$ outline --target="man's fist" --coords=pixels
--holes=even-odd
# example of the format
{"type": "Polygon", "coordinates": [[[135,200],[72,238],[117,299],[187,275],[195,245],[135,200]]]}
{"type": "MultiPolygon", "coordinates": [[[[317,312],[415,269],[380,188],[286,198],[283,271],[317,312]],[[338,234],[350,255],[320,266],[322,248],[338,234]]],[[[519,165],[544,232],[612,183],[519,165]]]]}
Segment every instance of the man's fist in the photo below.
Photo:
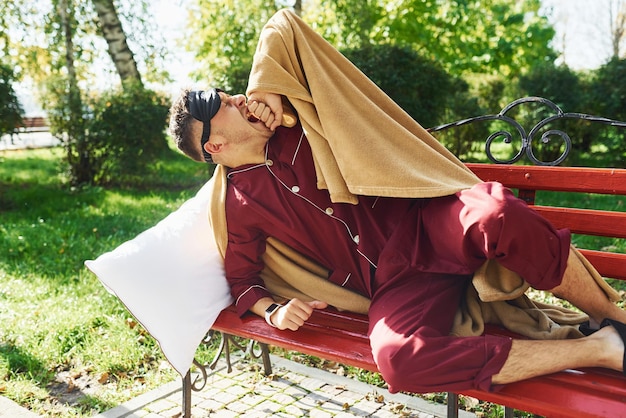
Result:
{"type": "Polygon", "coordinates": [[[265,126],[273,131],[281,124],[283,114],[283,108],[281,95],[270,93],[254,92],[249,96],[247,106],[250,113],[265,124],[265,126]]]}
{"type": "Polygon", "coordinates": [[[304,302],[298,299],[292,299],[285,305],[279,308],[276,312],[270,319],[277,328],[282,330],[287,329],[295,331],[310,317],[314,309],[323,309],[328,306],[326,302],[318,301],[304,302]]]}

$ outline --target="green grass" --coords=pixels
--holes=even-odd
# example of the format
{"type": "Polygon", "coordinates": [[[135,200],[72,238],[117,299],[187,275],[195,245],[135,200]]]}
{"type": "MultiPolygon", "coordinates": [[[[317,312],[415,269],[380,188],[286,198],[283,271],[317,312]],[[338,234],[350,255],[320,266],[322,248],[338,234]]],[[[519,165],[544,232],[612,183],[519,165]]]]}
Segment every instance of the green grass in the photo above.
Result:
{"type": "Polygon", "coordinates": [[[63,149],[0,152],[0,350],[0,393],[38,413],[47,416],[88,416],[116,405],[178,376],[167,364],[156,342],[136,324],[118,300],[107,292],[94,275],[87,271],[82,262],[110,250],[161,220],[194,194],[208,178],[207,168],[175,153],[152,167],[153,172],[138,187],[110,189],[95,187],[71,188],[66,185],[60,167],[63,149]]]}

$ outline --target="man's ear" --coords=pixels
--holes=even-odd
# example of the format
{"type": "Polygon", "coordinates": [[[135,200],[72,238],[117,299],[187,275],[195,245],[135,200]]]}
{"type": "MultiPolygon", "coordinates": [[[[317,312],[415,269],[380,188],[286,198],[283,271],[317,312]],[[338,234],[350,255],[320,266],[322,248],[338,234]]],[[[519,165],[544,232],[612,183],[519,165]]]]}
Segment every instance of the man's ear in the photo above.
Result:
{"type": "Polygon", "coordinates": [[[204,147],[207,152],[211,154],[217,154],[221,152],[223,148],[223,144],[219,142],[215,141],[210,140],[204,144],[204,147]]]}

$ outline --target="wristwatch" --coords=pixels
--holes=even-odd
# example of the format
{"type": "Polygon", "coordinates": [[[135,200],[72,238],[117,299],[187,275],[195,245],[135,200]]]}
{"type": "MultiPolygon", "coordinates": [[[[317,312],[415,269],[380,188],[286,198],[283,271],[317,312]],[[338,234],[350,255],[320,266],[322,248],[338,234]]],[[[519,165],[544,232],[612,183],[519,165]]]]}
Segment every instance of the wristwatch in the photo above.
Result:
{"type": "Polygon", "coordinates": [[[272,303],[265,311],[265,315],[264,315],[266,323],[273,327],[277,327],[271,322],[271,317],[282,305],[276,303],[272,303]]]}

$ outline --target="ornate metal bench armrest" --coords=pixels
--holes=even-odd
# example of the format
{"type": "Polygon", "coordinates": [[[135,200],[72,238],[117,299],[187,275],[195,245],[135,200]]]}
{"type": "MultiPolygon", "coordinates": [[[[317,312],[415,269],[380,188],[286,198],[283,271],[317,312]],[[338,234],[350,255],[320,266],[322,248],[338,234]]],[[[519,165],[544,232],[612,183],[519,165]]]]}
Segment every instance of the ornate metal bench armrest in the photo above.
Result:
{"type": "Polygon", "coordinates": [[[564,113],[559,106],[548,99],[532,96],[516,100],[507,105],[497,114],[474,117],[437,126],[429,129],[430,132],[438,132],[448,129],[482,121],[501,121],[511,126],[519,135],[521,139],[521,146],[516,155],[507,160],[502,160],[495,157],[490,149],[495,139],[502,138],[506,144],[512,143],[513,135],[510,131],[501,130],[493,133],[486,139],[486,154],[490,161],[497,164],[512,164],[520,160],[525,153],[529,160],[536,165],[553,166],[558,165],[566,159],[572,149],[572,141],[566,132],[556,129],[551,129],[542,133],[540,139],[544,143],[550,142],[550,137],[556,135],[563,141],[565,147],[560,156],[551,161],[542,161],[536,158],[533,152],[533,141],[538,133],[542,131],[544,127],[557,120],[566,119],[573,119],[584,120],[622,128],[626,128],[626,122],[580,113],[564,113]],[[536,103],[546,106],[555,113],[543,119],[537,123],[527,132],[521,124],[507,114],[518,106],[530,103],[536,103]]]}

